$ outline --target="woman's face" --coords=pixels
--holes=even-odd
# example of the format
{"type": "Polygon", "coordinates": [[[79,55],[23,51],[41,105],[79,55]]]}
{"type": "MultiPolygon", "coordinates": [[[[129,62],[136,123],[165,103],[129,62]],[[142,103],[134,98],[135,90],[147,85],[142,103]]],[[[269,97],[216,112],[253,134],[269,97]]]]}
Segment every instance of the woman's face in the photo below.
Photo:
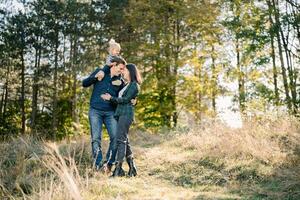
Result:
{"type": "Polygon", "coordinates": [[[129,70],[125,67],[124,71],[123,72],[123,76],[126,81],[129,82],[131,81],[129,70]]]}

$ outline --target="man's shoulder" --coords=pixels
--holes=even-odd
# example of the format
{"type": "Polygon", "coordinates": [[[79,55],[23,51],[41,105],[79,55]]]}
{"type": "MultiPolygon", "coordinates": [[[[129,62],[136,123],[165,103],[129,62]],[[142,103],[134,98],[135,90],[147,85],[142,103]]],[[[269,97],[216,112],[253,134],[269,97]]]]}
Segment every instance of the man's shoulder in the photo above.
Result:
{"type": "Polygon", "coordinates": [[[110,66],[105,64],[105,65],[100,68],[99,66],[99,68],[106,74],[110,74],[110,66]]]}
{"type": "Polygon", "coordinates": [[[109,67],[110,69],[110,66],[106,64],[104,64],[104,65],[100,67],[99,65],[98,68],[104,69],[102,68],[109,67]]]}

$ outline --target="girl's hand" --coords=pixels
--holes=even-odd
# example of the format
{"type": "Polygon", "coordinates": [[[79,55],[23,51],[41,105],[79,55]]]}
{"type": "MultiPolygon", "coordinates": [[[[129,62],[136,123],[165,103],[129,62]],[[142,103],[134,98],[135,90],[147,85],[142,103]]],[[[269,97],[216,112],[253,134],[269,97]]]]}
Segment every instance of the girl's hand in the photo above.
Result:
{"type": "Polygon", "coordinates": [[[104,94],[102,94],[101,97],[103,100],[109,101],[111,99],[111,95],[108,93],[104,94]]]}
{"type": "Polygon", "coordinates": [[[103,71],[100,70],[95,76],[98,80],[99,81],[101,81],[103,79],[104,75],[105,75],[103,71]]]}

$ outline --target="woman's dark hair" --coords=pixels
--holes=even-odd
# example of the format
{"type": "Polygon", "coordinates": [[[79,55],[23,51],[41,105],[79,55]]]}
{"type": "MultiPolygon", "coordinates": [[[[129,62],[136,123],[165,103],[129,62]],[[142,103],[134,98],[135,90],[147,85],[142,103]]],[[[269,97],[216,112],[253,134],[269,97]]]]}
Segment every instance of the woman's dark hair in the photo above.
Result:
{"type": "Polygon", "coordinates": [[[130,75],[131,81],[132,82],[136,82],[140,84],[142,83],[142,79],[138,69],[137,69],[136,65],[129,63],[131,64],[126,64],[126,68],[128,69],[130,75]]]}

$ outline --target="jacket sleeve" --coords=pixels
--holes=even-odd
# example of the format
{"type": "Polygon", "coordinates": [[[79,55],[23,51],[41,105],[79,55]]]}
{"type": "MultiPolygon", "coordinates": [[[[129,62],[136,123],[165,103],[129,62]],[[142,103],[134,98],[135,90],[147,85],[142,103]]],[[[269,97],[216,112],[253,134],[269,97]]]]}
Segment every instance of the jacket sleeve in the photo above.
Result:
{"type": "Polygon", "coordinates": [[[82,81],[82,86],[84,87],[88,87],[95,83],[97,80],[98,79],[94,76],[99,72],[100,69],[98,67],[95,71],[82,81]]]}
{"type": "Polygon", "coordinates": [[[106,65],[101,69],[104,73],[104,74],[108,74],[110,71],[110,66],[106,65]]]}
{"type": "Polygon", "coordinates": [[[133,83],[132,85],[128,86],[129,87],[127,92],[125,96],[119,97],[114,97],[112,96],[110,100],[112,102],[116,104],[126,104],[130,102],[132,98],[133,99],[136,98],[137,95],[139,91],[137,83],[133,83]]]}

